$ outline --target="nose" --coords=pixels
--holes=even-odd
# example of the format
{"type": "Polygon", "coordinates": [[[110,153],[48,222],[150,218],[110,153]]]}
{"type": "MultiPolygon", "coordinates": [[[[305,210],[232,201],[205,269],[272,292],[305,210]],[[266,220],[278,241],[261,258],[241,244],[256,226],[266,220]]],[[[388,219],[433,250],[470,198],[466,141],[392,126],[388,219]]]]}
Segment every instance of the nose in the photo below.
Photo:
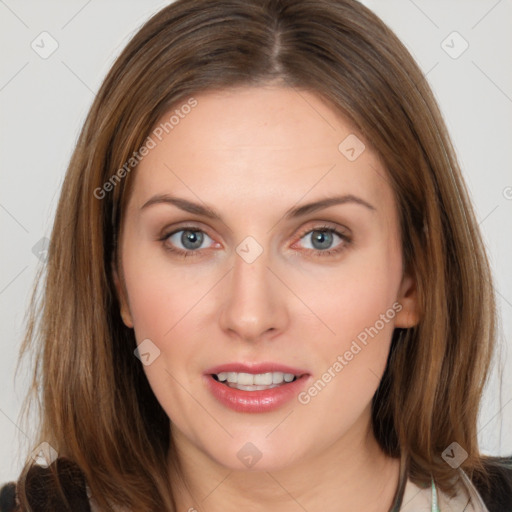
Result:
{"type": "Polygon", "coordinates": [[[286,329],[289,320],[289,316],[286,302],[286,289],[276,276],[274,269],[270,270],[271,264],[268,251],[264,250],[256,260],[249,263],[236,253],[234,255],[234,265],[223,287],[224,299],[219,321],[222,329],[231,337],[250,342],[273,338],[286,329]]]}

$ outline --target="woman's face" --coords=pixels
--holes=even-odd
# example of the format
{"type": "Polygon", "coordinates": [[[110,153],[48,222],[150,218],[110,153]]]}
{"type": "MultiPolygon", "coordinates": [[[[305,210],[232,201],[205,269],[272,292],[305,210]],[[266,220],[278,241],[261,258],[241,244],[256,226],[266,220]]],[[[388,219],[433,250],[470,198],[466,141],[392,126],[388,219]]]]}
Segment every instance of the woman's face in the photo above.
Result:
{"type": "Polygon", "coordinates": [[[137,168],[121,231],[121,267],[117,284],[124,323],[134,329],[147,378],[157,398],[173,423],[172,431],[179,448],[231,469],[277,469],[308,460],[341,446],[356,448],[369,430],[371,401],[384,371],[394,327],[409,327],[416,322],[414,284],[403,274],[398,213],[387,175],[375,153],[356,131],[313,93],[282,87],[246,87],[197,95],[195,107],[181,109],[174,122],[150,135],[155,143],[137,168]]]}

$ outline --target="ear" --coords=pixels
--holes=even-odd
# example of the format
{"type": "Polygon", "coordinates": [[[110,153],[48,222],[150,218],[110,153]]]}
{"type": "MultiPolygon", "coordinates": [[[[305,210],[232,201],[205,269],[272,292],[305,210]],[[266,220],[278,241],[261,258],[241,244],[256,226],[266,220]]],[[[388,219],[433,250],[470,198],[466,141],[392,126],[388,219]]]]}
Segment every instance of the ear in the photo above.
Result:
{"type": "Polygon", "coordinates": [[[397,299],[397,302],[401,305],[401,309],[397,313],[395,320],[395,327],[402,328],[409,328],[418,324],[419,320],[419,308],[416,283],[414,279],[409,274],[404,274],[397,299]]]}
{"type": "Polygon", "coordinates": [[[131,314],[127,297],[127,293],[126,288],[124,284],[124,280],[121,279],[118,272],[117,265],[112,261],[112,273],[115,287],[118,299],[120,306],[120,314],[124,324],[131,329],[134,326],[131,314]]]}

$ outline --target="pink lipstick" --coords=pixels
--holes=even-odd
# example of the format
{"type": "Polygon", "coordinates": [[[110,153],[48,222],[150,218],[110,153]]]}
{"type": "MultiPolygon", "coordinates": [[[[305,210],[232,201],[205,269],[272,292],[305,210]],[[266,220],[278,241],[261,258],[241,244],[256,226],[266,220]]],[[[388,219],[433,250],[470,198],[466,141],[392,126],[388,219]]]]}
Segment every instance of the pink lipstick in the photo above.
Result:
{"type": "Polygon", "coordinates": [[[301,389],[305,386],[310,374],[305,370],[275,363],[227,363],[210,368],[204,374],[205,384],[214,397],[222,404],[238,412],[246,412],[257,413],[273,411],[297,396],[301,389]]]}

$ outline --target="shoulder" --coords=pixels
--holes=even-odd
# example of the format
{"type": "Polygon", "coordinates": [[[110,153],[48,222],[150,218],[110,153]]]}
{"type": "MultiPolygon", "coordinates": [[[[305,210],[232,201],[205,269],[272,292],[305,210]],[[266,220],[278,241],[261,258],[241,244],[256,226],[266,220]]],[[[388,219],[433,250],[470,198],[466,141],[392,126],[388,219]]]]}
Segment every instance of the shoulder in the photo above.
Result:
{"type": "MultiPolygon", "coordinates": [[[[85,478],[79,467],[74,463],[64,458],[59,458],[49,467],[35,465],[31,467],[26,476],[24,484],[24,493],[27,502],[33,512],[56,510],[64,512],[92,512],[87,494],[87,488],[85,478]]],[[[0,512],[21,512],[17,495],[20,488],[19,484],[11,482],[4,485],[0,491],[0,512]]]]}
{"type": "Polygon", "coordinates": [[[479,474],[470,479],[463,471],[459,469],[460,479],[454,497],[448,496],[435,486],[420,487],[411,481],[407,480],[400,506],[400,512],[438,511],[443,512],[459,512],[463,510],[467,512],[512,512],[512,457],[505,458],[491,457],[486,457],[483,462],[489,476],[489,481],[485,482],[479,474]]]}
{"type": "Polygon", "coordinates": [[[486,457],[483,461],[485,467],[489,475],[489,482],[488,484],[478,475],[473,478],[472,483],[478,491],[489,511],[490,512],[499,512],[512,511],[512,456],[508,457],[486,457]]]}
{"type": "Polygon", "coordinates": [[[420,486],[409,479],[406,484],[399,512],[490,512],[477,493],[469,489],[465,483],[461,482],[457,485],[455,496],[449,496],[433,483],[428,486],[420,486]]]}

